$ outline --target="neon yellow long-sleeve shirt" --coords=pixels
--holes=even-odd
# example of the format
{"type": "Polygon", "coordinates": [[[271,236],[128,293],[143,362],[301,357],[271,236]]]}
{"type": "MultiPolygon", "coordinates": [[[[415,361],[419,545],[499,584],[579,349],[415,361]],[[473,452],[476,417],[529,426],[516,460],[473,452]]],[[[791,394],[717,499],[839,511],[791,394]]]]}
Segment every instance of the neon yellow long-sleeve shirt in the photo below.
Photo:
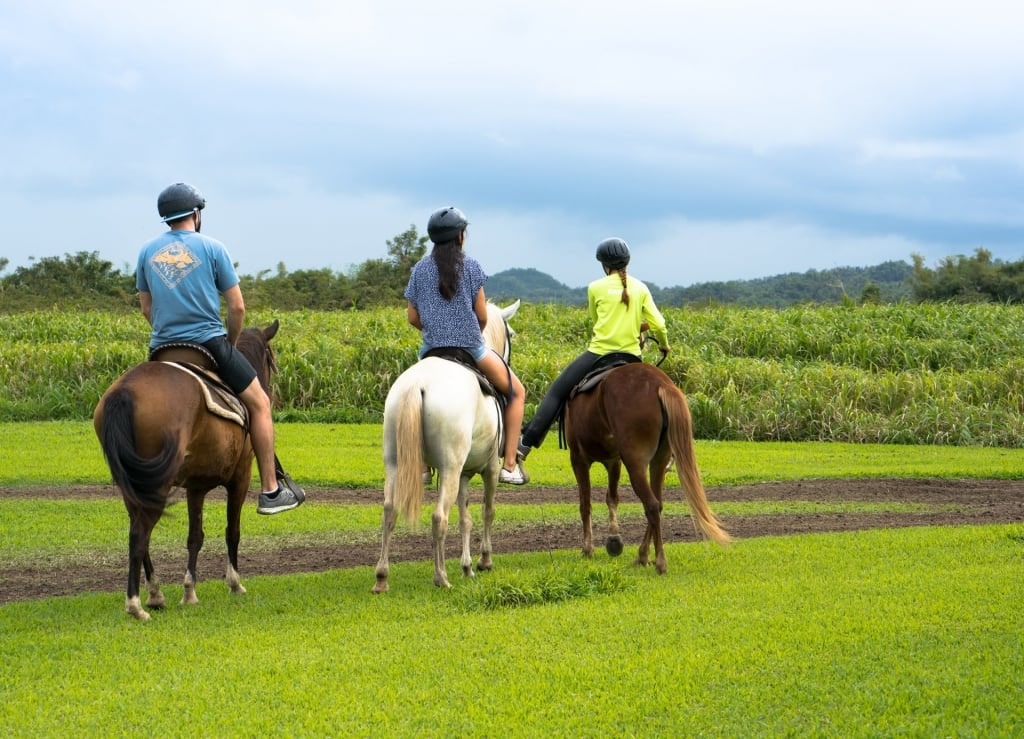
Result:
{"type": "Polygon", "coordinates": [[[645,283],[627,274],[627,287],[630,298],[628,307],[622,301],[622,282],[618,273],[614,272],[588,284],[588,302],[589,314],[593,324],[593,333],[587,350],[596,354],[603,355],[615,352],[627,352],[639,356],[641,352],[639,343],[640,327],[643,322],[648,323],[650,334],[658,341],[660,348],[669,348],[665,321],[645,283]]]}

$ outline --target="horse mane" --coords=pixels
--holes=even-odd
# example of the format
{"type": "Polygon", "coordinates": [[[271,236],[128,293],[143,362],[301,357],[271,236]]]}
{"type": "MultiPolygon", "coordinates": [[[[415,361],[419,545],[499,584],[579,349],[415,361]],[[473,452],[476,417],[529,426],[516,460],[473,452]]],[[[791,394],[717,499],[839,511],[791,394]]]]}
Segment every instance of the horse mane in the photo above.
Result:
{"type": "Polygon", "coordinates": [[[269,396],[271,391],[269,382],[271,374],[277,372],[278,367],[274,353],[262,330],[255,328],[248,328],[243,330],[239,336],[236,347],[250,362],[256,371],[260,383],[269,396]]]}

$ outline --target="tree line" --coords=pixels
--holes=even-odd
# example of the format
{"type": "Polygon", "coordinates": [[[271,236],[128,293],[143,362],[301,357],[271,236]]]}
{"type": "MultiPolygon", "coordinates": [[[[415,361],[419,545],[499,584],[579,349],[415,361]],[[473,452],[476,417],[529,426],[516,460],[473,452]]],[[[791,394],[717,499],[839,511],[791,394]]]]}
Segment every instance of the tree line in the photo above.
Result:
{"type": "MultiPolygon", "coordinates": [[[[253,275],[239,273],[240,285],[249,309],[269,307],[279,310],[347,310],[399,304],[404,305],[404,291],[413,266],[426,252],[429,237],[419,235],[414,225],[387,242],[387,258],[366,260],[346,273],[326,269],[288,271],[284,263],[279,263],[276,272],[265,270],[253,275]]],[[[0,256],[0,310],[9,312],[73,306],[78,309],[136,309],[138,305],[134,271],[126,273],[114,268],[112,263],[101,258],[97,252],[79,252],[62,257],[44,257],[3,276],[10,260],[0,256]]]]}
{"type": "MultiPolygon", "coordinates": [[[[871,267],[849,267],[778,275],[754,280],[700,283],[685,287],[664,287],[648,282],[656,302],[662,306],[736,305],[742,307],[783,307],[802,304],[839,304],[952,301],[1014,303],[1024,302],[1024,259],[1012,262],[993,259],[991,252],[979,246],[971,256],[948,256],[932,269],[919,254],[913,255],[913,264],[894,260],[871,267]]],[[[271,308],[282,310],[355,310],[404,304],[403,293],[413,266],[427,252],[429,240],[412,226],[386,242],[387,258],[367,260],[343,273],[326,268],[289,271],[282,261],[276,271],[264,270],[254,275],[240,274],[241,288],[250,309],[271,308]]],[[[77,309],[137,309],[134,272],[124,273],[94,252],[82,251],[62,257],[44,257],[5,275],[10,260],[0,256],[0,310],[5,312],[73,307],[77,309]]],[[[571,288],[534,269],[512,269],[492,275],[487,286],[488,296],[495,299],[518,299],[538,303],[586,304],[586,287],[571,288]]]]}

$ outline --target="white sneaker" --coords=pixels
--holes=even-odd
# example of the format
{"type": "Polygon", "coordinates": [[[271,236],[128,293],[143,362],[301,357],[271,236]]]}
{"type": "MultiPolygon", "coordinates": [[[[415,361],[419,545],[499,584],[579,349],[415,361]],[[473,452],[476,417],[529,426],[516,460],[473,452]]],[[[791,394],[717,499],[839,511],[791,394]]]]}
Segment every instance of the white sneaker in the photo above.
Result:
{"type": "Polygon", "coordinates": [[[518,462],[511,471],[502,468],[499,473],[499,483],[515,485],[524,485],[529,482],[529,475],[522,468],[518,462]]]}

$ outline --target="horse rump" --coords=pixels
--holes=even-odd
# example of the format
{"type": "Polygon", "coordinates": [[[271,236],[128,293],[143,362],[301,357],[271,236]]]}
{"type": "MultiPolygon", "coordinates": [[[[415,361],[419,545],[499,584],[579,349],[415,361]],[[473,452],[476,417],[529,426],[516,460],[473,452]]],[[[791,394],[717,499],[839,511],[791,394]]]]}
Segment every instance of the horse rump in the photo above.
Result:
{"type": "Polygon", "coordinates": [[[105,397],[101,406],[101,419],[98,434],[103,452],[115,483],[120,489],[124,497],[140,507],[147,509],[162,509],[164,502],[164,490],[174,477],[178,452],[172,433],[166,429],[162,432],[163,440],[161,451],[153,457],[142,456],[135,450],[134,399],[129,389],[121,387],[113,390],[105,397]]]}

